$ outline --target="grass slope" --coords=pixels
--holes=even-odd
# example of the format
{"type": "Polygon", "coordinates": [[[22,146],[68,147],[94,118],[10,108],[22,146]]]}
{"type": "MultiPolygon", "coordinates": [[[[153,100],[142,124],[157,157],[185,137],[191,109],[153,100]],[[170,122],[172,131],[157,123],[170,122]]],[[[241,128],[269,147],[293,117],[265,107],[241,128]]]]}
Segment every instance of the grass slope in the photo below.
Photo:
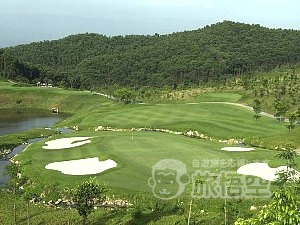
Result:
{"type": "Polygon", "coordinates": [[[94,95],[90,92],[86,91],[76,91],[63,89],[54,87],[50,88],[35,87],[31,86],[25,87],[13,85],[12,83],[0,82],[0,86],[1,94],[0,93],[1,108],[9,108],[36,109],[51,110],[52,107],[60,107],[62,112],[70,113],[74,113],[91,110],[91,109],[99,107],[103,104],[112,103],[105,98],[99,95],[94,95]]]}
{"type": "Polygon", "coordinates": [[[84,117],[91,112],[96,111],[98,112],[103,110],[107,110],[111,107],[117,107],[115,102],[109,100],[99,95],[93,94],[87,91],[75,91],[58,88],[25,87],[16,86],[10,83],[6,82],[0,82],[0,103],[1,101],[0,109],[10,109],[21,110],[25,109],[34,110],[41,110],[50,111],[52,107],[58,107],[60,112],[64,113],[69,115],[68,120],[68,124],[79,124],[84,117]]]}

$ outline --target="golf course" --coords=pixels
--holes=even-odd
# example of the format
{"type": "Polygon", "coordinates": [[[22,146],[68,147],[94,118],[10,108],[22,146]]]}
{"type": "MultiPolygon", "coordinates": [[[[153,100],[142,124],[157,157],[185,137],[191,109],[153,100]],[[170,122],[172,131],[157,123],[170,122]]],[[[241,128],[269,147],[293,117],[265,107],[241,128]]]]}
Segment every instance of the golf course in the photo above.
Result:
{"type": "MultiPolygon", "coordinates": [[[[57,88],[21,87],[5,81],[0,82],[1,93],[0,97],[3,108],[51,111],[51,107],[59,107],[60,111],[64,116],[52,129],[63,127],[74,129],[74,131],[66,134],[55,134],[50,137],[29,145],[26,149],[12,159],[22,164],[22,171],[33,183],[43,187],[55,186],[72,189],[82,182],[92,177],[109,189],[107,195],[134,201],[132,196],[143,195],[156,200],[154,187],[149,184],[155,164],[163,160],[177,160],[185,165],[185,172],[189,178],[184,185],[184,189],[177,197],[187,203],[197,187],[195,181],[201,179],[208,179],[198,175],[204,172],[214,176],[225,172],[236,178],[243,176],[236,171],[241,167],[253,163],[267,163],[267,167],[278,168],[287,164],[286,160],[275,157],[276,152],[287,146],[299,146],[299,138],[300,130],[297,125],[292,131],[286,128],[286,122],[280,122],[274,118],[263,116],[256,121],[253,116],[255,112],[244,107],[243,97],[242,93],[226,91],[206,91],[202,94],[196,95],[187,101],[160,102],[147,102],[128,104],[96,94],[92,92],[68,90],[57,88]],[[229,152],[225,149],[234,149],[229,152]]],[[[173,218],[169,215],[161,218],[156,224],[160,224],[165,220],[171,223],[185,219],[180,216],[173,218]]],[[[214,212],[222,200],[218,198],[210,201],[215,201],[213,208],[208,207],[209,218],[214,212]]],[[[266,180],[248,171],[247,177],[257,178],[260,184],[264,185],[266,180]]],[[[245,207],[268,199],[249,200],[244,200],[245,207]]],[[[100,225],[97,215],[105,213],[101,210],[90,219],[100,225]]],[[[176,194],[178,186],[167,185],[170,191],[176,194]]],[[[296,170],[300,171],[299,158],[296,158],[296,170]]],[[[233,185],[233,180],[226,178],[226,185],[233,185]]],[[[147,213],[137,221],[149,219],[147,213]]],[[[204,205],[205,199],[197,199],[197,192],[195,201],[201,201],[204,205]]],[[[119,223],[107,220],[109,225],[119,223]]],[[[68,218],[76,218],[75,215],[68,214],[68,218]]],[[[274,190],[275,186],[271,184],[269,191],[274,190]]],[[[37,216],[36,221],[43,220],[41,216],[37,216]]],[[[116,220],[120,219],[119,215],[115,215],[116,220]]],[[[268,173],[261,171],[257,173],[268,173]]]]}
{"type": "Polygon", "coordinates": [[[260,209],[272,200],[272,192],[276,191],[278,185],[275,181],[278,177],[277,172],[290,170],[299,176],[300,166],[299,157],[293,156],[293,165],[288,157],[277,155],[288,150],[300,151],[300,129],[298,124],[289,119],[281,120],[273,116],[274,110],[255,113],[255,99],[249,91],[240,91],[238,87],[229,89],[205,87],[192,89],[172,90],[161,90],[149,97],[141,100],[128,102],[101,92],[29,85],[13,82],[1,77],[0,84],[0,95],[1,107],[5,112],[40,111],[51,114],[51,108],[58,108],[59,121],[51,127],[45,127],[0,136],[1,151],[6,151],[38,136],[39,141],[29,144],[24,150],[12,158],[13,165],[21,165],[20,177],[26,177],[27,183],[34,194],[25,201],[22,195],[16,199],[14,194],[1,189],[1,199],[9,199],[0,203],[3,221],[13,221],[12,210],[13,205],[17,204],[19,208],[15,208],[19,214],[18,223],[23,224],[30,220],[34,224],[72,224],[81,224],[81,220],[74,207],[63,205],[73,200],[70,194],[81,184],[92,178],[105,188],[101,205],[89,217],[90,224],[187,224],[187,219],[195,224],[219,224],[225,221],[231,225],[239,218],[247,218],[259,215],[259,210],[248,210],[252,207],[260,209]],[[173,172],[159,173],[166,168],[176,172],[176,177],[169,177],[173,172]],[[72,132],[62,133],[58,131],[63,128],[72,132]]]}
{"type": "Polygon", "coordinates": [[[299,3],[269,0],[232,2],[228,1],[173,0],[109,1],[12,1],[1,4],[3,15],[1,13],[3,35],[0,39],[0,225],[300,225],[300,45],[299,14],[299,3]]]}
{"type": "MultiPolygon", "coordinates": [[[[33,88],[30,93],[45,91],[49,91],[48,95],[58,92],[66,94],[60,98],[69,98],[76,95],[76,102],[83,102],[90,95],[89,104],[94,107],[87,113],[84,109],[55,125],[59,127],[64,126],[72,127],[76,126],[80,130],[64,135],[57,135],[50,138],[52,140],[68,137],[91,137],[91,142],[78,147],[49,150],[43,148],[47,140],[30,145],[25,151],[14,158],[26,164],[25,169],[26,174],[39,182],[48,182],[52,180],[60,184],[71,186],[89,177],[65,175],[58,171],[46,170],[45,166],[50,163],[69,160],[75,160],[84,158],[97,157],[101,160],[111,159],[117,162],[117,167],[95,175],[99,181],[106,183],[109,187],[122,190],[152,192],[147,182],[151,174],[151,167],[157,162],[163,159],[176,159],[185,163],[189,174],[205,168],[193,168],[193,160],[212,160],[245,159],[249,163],[259,161],[268,161],[272,167],[281,166],[284,162],[274,158],[274,151],[257,147],[251,152],[230,152],[222,151],[221,147],[234,146],[234,143],[227,140],[237,140],[242,141],[255,138],[259,140],[269,139],[280,136],[289,135],[289,131],[280,123],[273,118],[263,117],[258,121],[254,120],[252,112],[239,106],[213,101],[214,94],[207,95],[207,102],[203,96],[202,101],[191,103],[148,104],[122,105],[100,96],[94,96],[90,93],[56,90],[41,90],[33,88]],[[193,138],[183,135],[190,131],[196,131],[201,134],[203,138],[193,138]],[[107,131],[94,131],[99,126],[112,128],[107,131]]],[[[225,93],[223,99],[235,96],[225,93]]],[[[239,168],[235,166],[230,171],[235,171],[239,168]]],[[[218,99],[222,94],[216,93],[218,99]]],[[[214,171],[219,168],[210,168],[214,171]]]]}

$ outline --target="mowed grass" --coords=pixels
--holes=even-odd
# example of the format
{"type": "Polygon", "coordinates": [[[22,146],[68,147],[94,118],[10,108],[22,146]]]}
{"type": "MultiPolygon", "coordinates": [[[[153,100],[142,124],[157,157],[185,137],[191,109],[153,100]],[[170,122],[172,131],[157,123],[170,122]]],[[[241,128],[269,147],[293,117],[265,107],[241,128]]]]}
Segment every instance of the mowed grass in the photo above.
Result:
{"type": "Polygon", "coordinates": [[[238,102],[242,97],[242,95],[236,93],[222,92],[212,92],[210,93],[206,93],[199,95],[196,99],[197,101],[202,102],[238,102]]]}
{"type": "Polygon", "coordinates": [[[271,118],[263,117],[256,122],[253,116],[253,112],[238,106],[221,103],[212,103],[201,102],[197,103],[157,104],[129,105],[111,111],[91,113],[82,120],[82,124],[98,126],[109,126],[119,128],[146,127],[170,129],[178,131],[183,131],[196,130],[209,136],[215,138],[227,139],[232,138],[265,137],[276,135],[289,133],[283,124],[271,118]]]}
{"type": "MultiPolygon", "coordinates": [[[[251,152],[228,152],[220,150],[224,144],[176,135],[156,132],[74,132],[63,137],[78,136],[89,136],[93,137],[91,143],[75,148],[55,150],[47,150],[42,148],[44,142],[35,143],[15,158],[25,164],[24,171],[32,180],[42,184],[55,183],[65,186],[74,187],[80,182],[91,176],[96,176],[99,181],[105,184],[113,190],[113,193],[123,193],[152,192],[151,188],[148,184],[148,180],[151,176],[152,166],[162,159],[176,159],[187,165],[187,174],[192,175],[198,170],[216,172],[223,170],[234,172],[242,164],[259,161],[268,161],[270,166],[279,166],[284,164],[283,161],[274,158],[275,151],[258,149],[251,152]],[[44,169],[46,165],[53,162],[60,161],[80,159],[90,157],[97,157],[101,160],[111,159],[117,162],[117,167],[96,175],[85,175],[81,176],[65,175],[58,171],[44,169]],[[225,162],[223,166],[215,164],[210,164],[207,168],[207,160],[210,162],[225,162]],[[232,165],[226,164],[230,159],[234,162],[232,165]],[[194,164],[198,161],[199,165],[194,164]]],[[[185,195],[191,194],[192,187],[191,183],[186,186],[185,195]]],[[[51,139],[60,138],[63,136],[56,136],[51,139]]]]}

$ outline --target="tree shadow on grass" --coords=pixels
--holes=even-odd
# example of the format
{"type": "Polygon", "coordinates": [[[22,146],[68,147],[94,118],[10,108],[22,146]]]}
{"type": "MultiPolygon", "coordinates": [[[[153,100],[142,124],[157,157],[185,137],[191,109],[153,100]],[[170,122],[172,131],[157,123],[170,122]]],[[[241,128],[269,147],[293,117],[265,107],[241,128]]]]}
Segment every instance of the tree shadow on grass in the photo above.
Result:
{"type": "MultiPolygon", "coordinates": [[[[162,218],[168,216],[177,215],[179,214],[173,211],[156,211],[148,213],[143,213],[139,215],[132,218],[132,220],[125,224],[128,225],[134,225],[147,224],[151,222],[156,222],[160,220],[162,218]]],[[[173,224],[175,224],[182,224],[182,220],[180,223],[178,220],[178,223],[177,222],[173,224]]]]}
{"type": "MultiPolygon", "coordinates": [[[[140,214],[133,216],[134,215],[129,216],[130,212],[126,212],[124,211],[122,212],[118,212],[103,216],[96,221],[90,224],[93,225],[99,225],[114,224],[135,225],[147,224],[151,222],[155,222],[160,220],[163,217],[168,216],[175,215],[178,213],[171,211],[158,211],[146,213],[138,213],[140,214]],[[127,220],[130,219],[129,221],[127,220]],[[112,222],[113,219],[113,224],[112,222]]],[[[182,220],[181,222],[175,223],[173,224],[182,224],[182,220]]]]}
{"type": "MultiPolygon", "coordinates": [[[[54,209],[53,211],[41,212],[43,211],[39,212],[31,213],[30,212],[29,219],[31,223],[35,220],[36,220],[36,217],[41,216],[41,217],[54,212],[54,209]]],[[[27,221],[27,217],[26,216],[22,216],[22,217],[18,219],[19,224],[20,223],[23,223],[27,221]]],[[[45,219],[40,218],[42,219],[40,219],[41,221],[35,224],[40,225],[44,225],[44,224],[46,225],[47,224],[45,220],[45,219]]]]}
{"type": "Polygon", "coordinates": [[[100,217],[95,221],[90,223],[90,225],[105,225],[110,224],[109,221],[110,223],[112,219],[121,218],[122,218],[126,216],[126,212],[124,211],[113,211],[110,213],[106,213],[108,214],[103,215],[100,217]]]}
{"type": "MultiPolygon", "coordinates": [[[[42,210],[40,212],[30,213],[29,217],[30,223],[31,224],[41,225],[58,224],[74,224],[74,221],[77,221],[79,217],[77,218],[70,216],[70,218],[68,218],[67,210],[64,212],[67,214],[63,215],[59,215],[57,216],[62,216],[60,219],[55,222],[52,220],[51,219],[53,216],[53,214],[57,213],[57,209],[53,209],[55,208],[51,209],[46,210],[48,211],[42,210]]],[[[27,217],[25,216],[23,216],[17,221],[22,224],[27,223],[27,217]]]]}

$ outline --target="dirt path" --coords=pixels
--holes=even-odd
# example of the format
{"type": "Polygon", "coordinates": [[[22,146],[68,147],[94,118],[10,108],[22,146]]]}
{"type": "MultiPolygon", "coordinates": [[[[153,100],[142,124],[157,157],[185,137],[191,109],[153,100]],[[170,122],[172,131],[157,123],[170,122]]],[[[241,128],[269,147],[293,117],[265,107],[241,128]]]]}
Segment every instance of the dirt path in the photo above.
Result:
{"type": "MultiPolygon", "coordinates": [[[[250,106],[249,106],[242,104],[238,103],[224,102],[224,104],[228,104],[238,106],[246,109],[250,111],[254,111],[252,107],[250,106]]],[[[271,118],[275,118],[274,115],[264,112],[261,112],[260,114],[267,117],[271,118]]],[[[218,102],[221,103],[223,102],[218,102]]]]}
{"type": "Polygon", "coordinates": [[[18,84],[18,83],[11,80],[8,80],[9,83],[14,84],[18,84]]]}

